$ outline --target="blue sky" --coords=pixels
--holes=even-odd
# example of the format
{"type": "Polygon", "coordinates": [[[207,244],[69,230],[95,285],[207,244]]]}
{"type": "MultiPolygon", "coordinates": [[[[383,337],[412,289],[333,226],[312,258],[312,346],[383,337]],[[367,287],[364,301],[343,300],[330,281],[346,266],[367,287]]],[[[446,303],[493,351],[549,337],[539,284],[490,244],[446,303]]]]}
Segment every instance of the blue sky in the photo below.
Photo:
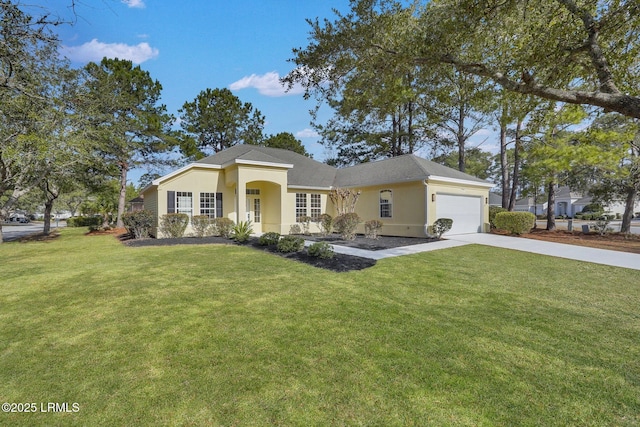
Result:
{"type": "MultiPolygon", "coordinates": [[[[323,161],[328,156],[311,127],[309,110],[315,107],[315,100],[304,100],[299,86],[286,93],[279,80],[294,68],[288,60],[293,57],[292,48],[307,46],[310,27],[305,19],[335,19],[333,8],[346,13],[349,9],[349,0],[185,0],[181,1],[161,0],[76,0],[76,24],[56,27],[63,46],[62,51],[72,62],[73,66],[80,67],[91,61],[98,62],[105,56],[133,60],[163,85],[162,103],[177,117],[179,108],[187,101],[192,101],[203,89],[228,88],[243,102],[249,102],[266,117],[264,133],[268,135],[286,131],[294,134],[317,160],[323,161]]],[[[75,17],[68,7],[72,0],[38,0],[46,9],[68,19],[75,17]]],[[[495,151],[495,141],[490,130],[484,129],[472,138],[470,146],[481,144],[483,149],[495,151]]],[[[134,184],[143,171],[135,171],[129,175],[134,184]]]]}
{"type": "MultiPolygon", "coordinates": [[[[236,0],[230,1],[208,0],[77,0],[77,21],[74,25],[57,27],[56,31],[61,39],[64,55],[71,59],[73,66],[80,67],[90,61],[99,62],[104,56],[129,59],[138,64],[163,85],[162,101],[177,118],[177,110],[187,101],[191,101],[205,88],[229,88],[242,102],[249,102],[266,116],[265,134],[290,132],[303,142],[307,150],[318,160],[325,160],[325,152],[311,128],[309,110],[315,106],[315,100],[304,101],[299,87],[286,94],[278,79],[292,70],[292,48],[307,46],[309,29],[306,18],[334,18],[333,8],[343,11],[348,11],[349,0],[236,0]]],[[[72,0],[39,0],[39,4],[66,19],[73,16],[68,7],[72,0]]]]}

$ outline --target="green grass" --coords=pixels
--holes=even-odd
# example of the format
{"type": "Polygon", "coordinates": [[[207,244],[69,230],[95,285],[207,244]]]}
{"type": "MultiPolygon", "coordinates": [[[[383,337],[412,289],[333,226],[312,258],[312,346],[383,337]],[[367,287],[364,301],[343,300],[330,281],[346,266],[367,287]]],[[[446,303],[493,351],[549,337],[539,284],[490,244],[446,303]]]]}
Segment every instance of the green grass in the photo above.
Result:
{"type": "Polygon", "coordinates": [[[567,426],[640,426],[640,277],[638,272],[478,246],[463,247],[379,261],[374,268],[348,273],[332,273],[249,248],[234,246],[193,246],[126,248],[109,236],[84,237],[81,230],[65,230],[56,241],[0,244],[0,402],[78,402],[79,413],[0,413],[0,425],[266,425],[567,426]]]}

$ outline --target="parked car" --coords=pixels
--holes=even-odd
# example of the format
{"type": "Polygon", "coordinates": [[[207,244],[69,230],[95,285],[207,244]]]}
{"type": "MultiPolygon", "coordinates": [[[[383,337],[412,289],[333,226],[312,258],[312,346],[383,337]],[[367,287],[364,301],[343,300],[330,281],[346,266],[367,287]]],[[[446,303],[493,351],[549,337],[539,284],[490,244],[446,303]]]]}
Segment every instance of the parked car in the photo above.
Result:
{"type": "Polygon", "coordinates": [[[12,222],[24,223],[28,223],[30,222],[29,218],[22,214],[11,214],[10,217],[9,221],[12,222]]]}

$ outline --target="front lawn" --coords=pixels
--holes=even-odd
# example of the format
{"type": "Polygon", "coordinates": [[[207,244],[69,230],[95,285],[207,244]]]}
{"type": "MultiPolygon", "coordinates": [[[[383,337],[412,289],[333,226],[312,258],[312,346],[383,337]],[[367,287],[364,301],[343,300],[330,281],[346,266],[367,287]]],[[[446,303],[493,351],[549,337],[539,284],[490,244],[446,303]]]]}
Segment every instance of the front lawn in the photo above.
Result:
{"type": "Polygon", "coordinates": [[[36,413],[0,413],[0,425],[432,425],[631,426],[640,424],[640,279],[639,272],[479,246],[468,246],[378,261],[375,267],[347,273],[334,273],[246,247],[218,245],[129,248],[110,236],[82,236],[83,230],[65,230],[56,241],[0,244],[0,402],[37,403],[36,413]],[[47,411],[48,403],[68,403],[68,413],[47,411]]]}

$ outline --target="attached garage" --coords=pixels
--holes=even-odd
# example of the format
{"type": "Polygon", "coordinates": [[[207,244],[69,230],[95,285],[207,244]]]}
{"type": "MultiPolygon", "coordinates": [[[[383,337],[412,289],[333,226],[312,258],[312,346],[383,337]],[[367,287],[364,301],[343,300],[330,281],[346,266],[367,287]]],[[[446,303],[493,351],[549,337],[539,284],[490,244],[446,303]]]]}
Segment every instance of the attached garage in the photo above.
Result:
{"type": "Polygon", "coordinates": [[[483,198],[478,196],[473,196],[446,194],[438,193],[436,196],[436,212],[437,218],[449,218],[453,220],[452,229],[446,234],[463,234],[478,233],[483,231],[483,198]]]}

